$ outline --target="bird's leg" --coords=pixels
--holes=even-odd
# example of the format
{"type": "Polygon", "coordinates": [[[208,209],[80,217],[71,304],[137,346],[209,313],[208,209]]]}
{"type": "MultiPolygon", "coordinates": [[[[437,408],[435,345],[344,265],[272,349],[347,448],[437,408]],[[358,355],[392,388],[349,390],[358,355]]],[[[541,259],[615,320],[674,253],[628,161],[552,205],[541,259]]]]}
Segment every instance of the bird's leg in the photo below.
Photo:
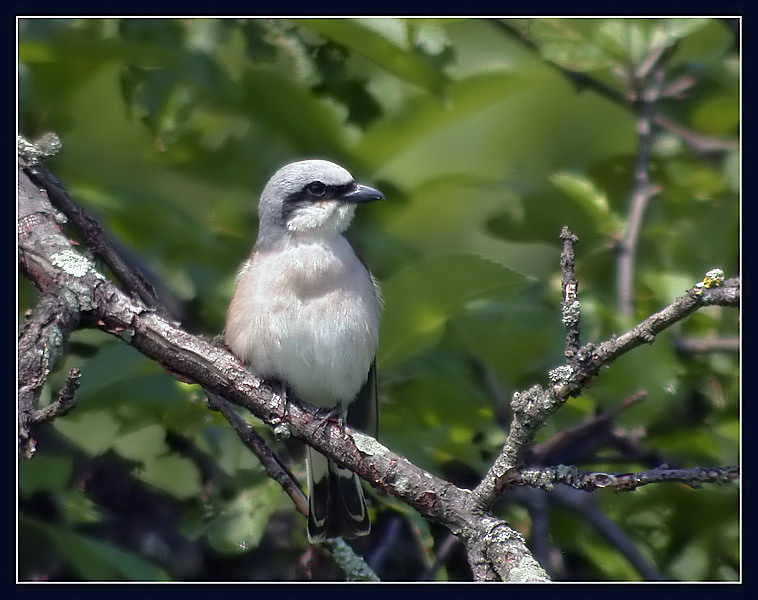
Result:
{"type": "Polygon", "coordinates": [[[340,405],[332,407],[321,407],[316,410],[316,416],[321,419],[323,424],[330,422],[336,422],[342,431],[344,428],[344,418],[342,409],[340,405]]]}
{"type": "Polygon", "coordinates": [[[289,404],[288,395],[289,397],[287,386],[284,382],[276,379],[270,379],[264,378],[263,383],[267,386],[277,395],[282,398],[284,405],[284,416],[286,417],[289,411],[288,408],[289,404]]]}
{"type": "Polygon", "coordinates": [[[335,421],[341,425],[340,426],[344,425],[343,420],[342,410],[339,405],[332,407],[319,407],[316,412],[316,415],[326,420],[335,421]]]}

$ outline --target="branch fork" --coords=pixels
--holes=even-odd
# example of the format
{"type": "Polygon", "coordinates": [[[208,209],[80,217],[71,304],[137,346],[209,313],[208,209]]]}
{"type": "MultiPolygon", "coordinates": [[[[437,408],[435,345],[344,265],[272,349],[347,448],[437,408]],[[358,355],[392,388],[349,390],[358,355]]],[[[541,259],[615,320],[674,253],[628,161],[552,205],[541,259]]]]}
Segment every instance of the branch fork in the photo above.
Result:
{"type": "MultiPolygon", "coordinates": [[[[361,476],[380,490],[403,501],[429,519],[444,524],[464,542],[476,580],[545,581],[549,578],[529,551],[522,536],[490,510],[504,491],[516,485],[542,487],[582,479],[585,486],[640,485],[674,475],[648,475],[646,480],[633,480],[628,476],[605,474],[582,475],[565,466],[537,473],[523,467],[522,460],[546,418],[592,381],[599,369],[640,344],[651,342],[656,334],[702,306],[710,304],[735,305],[739,304],[739,279],[726,279],[720,287],[697,288],[625,333],[600,344],[580,346],[578,285],[573,273],[573,247],[577,238],[566,229],[560,235],[565,247],[560,259],[564,277],[564,318],[567,362],[551,372],[551,385],[546,388],[537,385],[512,395],[513,420],[504,448],[480,484],[472,490],[461,489],[422,470],[365,434],[320,416],[295,398],[286,398],[272,386],[249,373],[238,359],[214,342],[188,333],[156,306],[150,288],[142,286],[140,277],[126,271],[123,281],[133,294],[125,294],[97,270],[91,260],[79,254],[61,231],[48,198],[69,198],[42,164],[19,170],[19,217],[23,232],[19,237],[19,266],[43,293],[39,304],[31,313],[19,336],[19,437],[21,454],[33,452],[32,426],[42,418],[55,418],[71,408],[80,373],[72,372],[56,403],[45,409],[36,409],[40,388],[62,354],[65,339],[82,322],[90,323],[124,340],[183,380],[200,384],[209,394],[209,407],[221,412],[244,442],[262,461],[267,471],[287,492],[300,512],[304,512],[304,498],[294,477],[236,412],[235,404],[273,427],[285,425],[294,435],[361,476]]],[[[730,481],[736,472],[719,470],[688,476],[690,481],[730,481]]],[[[104,245],[104,260],[111,260],[111,249],[104,245]]]]}

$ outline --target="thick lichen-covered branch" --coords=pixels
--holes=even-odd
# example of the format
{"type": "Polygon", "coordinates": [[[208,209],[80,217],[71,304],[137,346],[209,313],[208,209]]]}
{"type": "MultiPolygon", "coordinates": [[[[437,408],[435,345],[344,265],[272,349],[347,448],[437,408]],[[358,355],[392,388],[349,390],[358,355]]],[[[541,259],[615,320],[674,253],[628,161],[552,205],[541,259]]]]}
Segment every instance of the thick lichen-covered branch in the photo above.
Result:
{"type": "MultiPolygon", "coordinates": [[[[224,348],[207,339],[192,335],[136,298],[126,294],[99,272],[91,260],[77,251],[58,226],[53,209],[44,192],[32,184],[27,173],[21,170],[19,180],[28,192],[27,198],[20,198],[20,216],[25,232],[19,236],[20,265],[25,274],[40,290],[44,297],[65,297],[75,322],[81,321],[114,335],[165,367],[172,375],[186,382],[196,383],[225,401],[217,409],[229,402],[244,408],[273,428],[285,427],[290,433],[357,473],[376,487],[413,507],[426,518],[444,524],[464,542],[471,556],[479,556],[479,565],[499,580],[547,580],[547,575],[533,558],[520,535],[504,521],[481,509],[472,500],[470,491],[458,487],[419,468],[370,437],[323,417],[317,410],[293,398],[285,398],[273,387],[251,374],[240,361],[224,348]]],[[[39,379],[43,383],[50,370],[49,364],[37,361],[41,368],[39,379]]],[[[239,433],[253,443],[245,428],[229,413],[239,433]]],[[[25,352],[32,357],[37,347],[31,342],[25,352]]],[[[33,397],[30,401],[30,415],[36,405],[33,397]]],[[[29,374],[19,371],[19,382],[29,374]]]]}

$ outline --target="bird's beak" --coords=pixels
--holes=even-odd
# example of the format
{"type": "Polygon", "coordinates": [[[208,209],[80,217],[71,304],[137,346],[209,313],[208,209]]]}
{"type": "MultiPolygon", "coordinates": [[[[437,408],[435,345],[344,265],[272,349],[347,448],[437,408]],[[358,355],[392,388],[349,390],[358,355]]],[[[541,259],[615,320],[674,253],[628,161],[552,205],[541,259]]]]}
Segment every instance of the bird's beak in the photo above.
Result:
{"type": "Polygon", "coordinates": [[[381,192],[371,187],[360,184],[355,184],[355,186],[340,196],[340,200],[351,203],[360,203],[378,200],[384,200],[385,198],[381,192]]]}

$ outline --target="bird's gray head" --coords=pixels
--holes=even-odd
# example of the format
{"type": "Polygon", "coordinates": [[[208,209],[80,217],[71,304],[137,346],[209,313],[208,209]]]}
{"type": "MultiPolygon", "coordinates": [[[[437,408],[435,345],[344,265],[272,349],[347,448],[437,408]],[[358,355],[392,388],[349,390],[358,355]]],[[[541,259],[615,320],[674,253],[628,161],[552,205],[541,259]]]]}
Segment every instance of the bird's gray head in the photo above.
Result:
{"type": "Polygon", "coordinates": [[[356,183],[348,171],[336,164],[325,160],[305,160],[286,165],[277,171],[265,186],[260,198],[258,243],[274,242],[289,234],[308,234],[322,236],[335,235],[345,230],[350,223],[357,203],[383,199],[383,195],[378,190],[356,183]]]}

